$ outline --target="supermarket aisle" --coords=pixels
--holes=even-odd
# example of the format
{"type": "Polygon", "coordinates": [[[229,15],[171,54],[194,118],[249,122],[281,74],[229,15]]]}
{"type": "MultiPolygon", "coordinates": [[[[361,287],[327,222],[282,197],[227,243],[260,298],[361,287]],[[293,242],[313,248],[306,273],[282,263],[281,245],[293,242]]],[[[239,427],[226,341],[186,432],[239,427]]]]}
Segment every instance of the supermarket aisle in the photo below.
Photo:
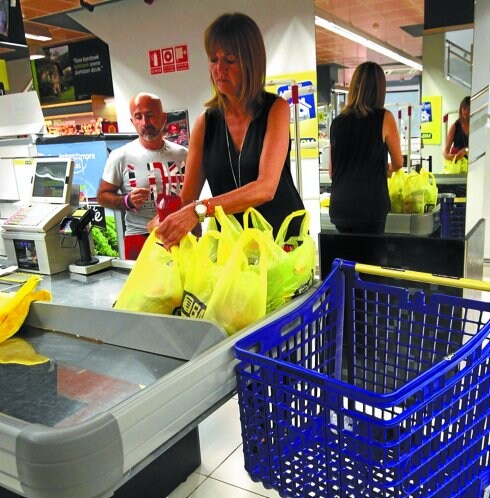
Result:
{"type": "Polygon", "coordinates": [[[279,494],[272,490],[265,489],[262,484],[253,482],[244,468],[238,404],[237,396],[235,396],[226,403],[199,425],[202,462],[201,466],[183,483],[172,493],[167,498],[255,498],[260,497],[279,498],[279,494]]]}

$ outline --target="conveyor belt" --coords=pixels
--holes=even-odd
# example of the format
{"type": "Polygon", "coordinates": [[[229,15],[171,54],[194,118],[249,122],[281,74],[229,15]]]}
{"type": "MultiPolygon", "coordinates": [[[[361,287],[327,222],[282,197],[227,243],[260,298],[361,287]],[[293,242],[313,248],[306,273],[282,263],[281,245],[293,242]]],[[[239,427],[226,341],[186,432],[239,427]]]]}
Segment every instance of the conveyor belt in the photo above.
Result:
{"type": "Polygon", "coordinates": [[[124,401],[184,363],[184,361],[159,355],[111,345],[70,335],[24,327],[15,337],[23,339],[31,345],[36,352],[50,358],[49,362],[34,366],[11,364],[0,365],[0,412],[30,423],[38,423],[51,427],[65,427],[82,422],[96,415],[111,409],[119,403],[124,401]]]}

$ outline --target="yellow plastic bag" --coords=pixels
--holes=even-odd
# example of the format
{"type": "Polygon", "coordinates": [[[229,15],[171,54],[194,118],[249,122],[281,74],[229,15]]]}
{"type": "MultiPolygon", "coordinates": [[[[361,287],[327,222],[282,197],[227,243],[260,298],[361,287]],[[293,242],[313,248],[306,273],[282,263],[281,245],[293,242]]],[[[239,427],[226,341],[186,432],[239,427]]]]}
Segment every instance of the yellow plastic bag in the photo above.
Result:
{"type": "Polygon", "coordinates": [[[240,236],[227,262],[224,266],[215,287],[203,317],[215,321],[221,325],[229,335],[234,333],[264,317],[266,313],[267,283],[267,256],[264,241],[264,234],[257,229],[247,228],[240,236]]]}
{"type": "Polygon", "coordinates": [[[21,338],[15,337],[0,343],[0,364],[11,364],[34,365],[45,363],[50,360],[48,357],[38,354],[28,342],[21,338]]]}
{"type": "Polygon", "coordinates": [[[14,293],[6,292],[0,292],[0,343],[14,335],[20,328],[24,322],[29,311],[30,305],[33,301],[51,301],[51,295],[49,291],[45,290],[35,290],[41,279],[39,276],[32,276],[21,286],[19,290],[14,293]]]}
{"type": "Polygon", "coordinates": [[[243,232],[243,228],[234,215],[227,215],[221,206],[216,206],[214,212],[214,217],[209,219],[208,230],[218,230],[220,233],[220,244],[219,244],[217,257],[220,262],[227,260],[233,250],[236,243],[243,232]]]}
{"type": "Polygon", "coordinates": [[[154,230],[147,239],[129,275],[114,304],[114,309],[165,314],[179,314],[182,301],[183,289],[180,271],[179,258],[179,246],[173,246],[170,251],[165,249],[157,237],[154,230]]]}
{"type": "Polygon", "coordinates": [[[444,161],[444,168],[442,172],[444,174],[466,174],[468,170],[468,160],[465,156],[457,160],[455,155],[452,160],[446,159],[444,161]]]}
{"type": "Polygon", "coordinates": [[[395,213],[403,213],[403,191],[406,178],[406,173],[401,167],[400,169],[392,173],[391,177],[388,180],[388,189],[391,203],[390,212],[395,213]]]}
{"type": "Polygon", "coordinates": [[[179,264],[180,275],[182,284],[183,288],[188,274],[192,269],[194,265],[187,263],[192,261],[193,256],[195,248],[198,238],[191,233],[189,233],[182,238],[179,244],[178,251],[178,255],[179,261],[185,262],[183,264],[179,264]]]}
{"type": "Polygon", "coordinates": [[[245,229],[250,227],[258,229],[262,232],[273,238],[273,230],[272,226],[257,209],[253,208],[249,208],[244,212],[243,219],[243,225],[245,229]]]}
{"type": "Polygon", "coordinates": [[[468,159],[467,157],[463,157],[460,161],[461,161],[460,166],[460,174],[467,174],[468,172],[468,159]]]}
{"type": "Polygon", "coordinates": [[[27,317],[31,303],[35,301],[51,301],[51,293],[46,290],[35,290],[41,279],[38,275],[29,278],[22,286],[19,290],[14,293],[8,292],[0,292],[0,364],[11,363],[27,365],[34,365],[50,361],[47,357],[37,354],[29,343],[22,339],[18,338],[12,338],[19,330],[27,317]]]}
{"type": "Polygon", "coordinates": [[[221,233],[215,230],[208,230],[194,245],[191,252],[189,252],[184,265],[187,269],[183,286],[182,315],[193,318],[203,318],[208,304],[222,270],[222,265],[218,261],[218,249],[220,241],[221,233]]]}
{"type": "Polygon", "coordinates": [[[438,193],[438,189],[435,177],[432,173],[428,171],[424,168],[421,168],[419,173],[426,183],[425,188],[426,189],[425,206],[424,211],[427,212],[431,211],[437,204],[438,193]]]}
{"type": "Polygon", "coordinates": [[[271,311],[284,304],[293,298],[306,292],[312,285],[316,268],[316,246],[313,238],[309,235],[310,215],[306,210],[298,210],[286,217],[281,226],[274,242],[275,250],[268,244],[267,246],[270,252],[269,257],[267,288],[267,312],[271,311]],[[303,217],[299,232],[285,239],[292,220],[299,217],[303,217]]]}
{"type": "Polygon", "coordinates": [[[406,214],[423,214],[425,209],[426,199],[426,182],[420,174],[415,171],[411,171],[407,176],[404,184],[403,193],[403,212],[406,214]]]}

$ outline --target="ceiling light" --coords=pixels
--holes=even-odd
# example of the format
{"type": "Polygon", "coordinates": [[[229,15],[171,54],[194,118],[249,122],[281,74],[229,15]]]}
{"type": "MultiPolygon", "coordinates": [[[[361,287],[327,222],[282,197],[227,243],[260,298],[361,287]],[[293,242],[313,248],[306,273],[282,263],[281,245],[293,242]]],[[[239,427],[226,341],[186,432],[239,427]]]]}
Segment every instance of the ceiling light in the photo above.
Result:
{"type": "Polygon", "coordinates": [[[388,45],[349,25],[316,8],[315,24],[323,28],[364,46],[383,55],[420,71],[424,69],[422,63],[419,58],[415,58],[388,45]]]}
{"type": "Polygon", "coordinates": [[[30,60],[34,60],[38,59],[45,58],[45,54],[41,47],[37,45],[34,45],[29,47],[30,60]]]}
{"type": "Polygon", "coordinates": [[[40,41],[48,41],[52,39],[51,33],[48,28],[40,24],[26,20],[24,22],[25,38],[40,41]]]}
{"type": "Polygon", "coordinates": [[[20,47],[25,49],[27,46],[26,44],[11,42],[0,40],[0,46],[3,45],[14,47],[20,47]]]}

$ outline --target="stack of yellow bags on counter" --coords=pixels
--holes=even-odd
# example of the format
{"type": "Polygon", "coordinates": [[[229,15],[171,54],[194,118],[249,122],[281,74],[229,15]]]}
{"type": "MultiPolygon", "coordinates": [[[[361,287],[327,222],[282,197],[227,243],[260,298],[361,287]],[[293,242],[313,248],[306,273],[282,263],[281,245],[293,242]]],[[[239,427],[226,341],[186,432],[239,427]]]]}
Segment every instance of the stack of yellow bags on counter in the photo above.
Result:
{"type": "Polygon", "coordinates": [[[435,207],[437,203],[438,189],[434,175],[422,167],[419,172],[412,170],[408,173],[401,169],[393,173],[388,180],[388,188],[391,204],[390,213],[416,214],[423,214],[432,211],[435,207]]]}
{"type": "Polygon", "coordinates": [[[315,242],[309,233],[310,215],[306,210],[295,211],[284,219],[275,238],[271,226],[256,209],[250,208],[243,214],[243,225],[233,214],[227,215],[220,206],[215,206],[215,218],[210,218],[206,232],[198,239],[190,233],[169,251],[164,248],[154,231],[150,234],[113,306],[114,309],[120,310],[179,315],[189,318],[211,320],[219,324],[230,335],[261,319],[267,314],[307,291],[314,282],[316,267],[316,249],[315,242]]]}

